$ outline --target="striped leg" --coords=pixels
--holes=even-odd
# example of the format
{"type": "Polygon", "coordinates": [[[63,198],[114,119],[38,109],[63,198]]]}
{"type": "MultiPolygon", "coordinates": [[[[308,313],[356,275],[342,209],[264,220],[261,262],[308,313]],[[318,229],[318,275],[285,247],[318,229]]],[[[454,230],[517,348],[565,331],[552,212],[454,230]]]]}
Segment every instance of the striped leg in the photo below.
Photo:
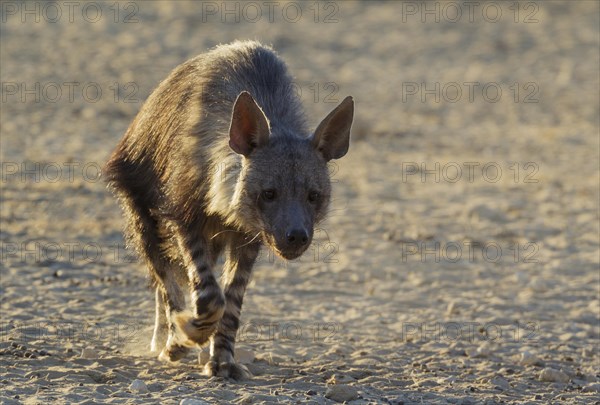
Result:
{"type": "Polygon", "coordinates": [[[211,339],[210,358],[204,369],[205,374],[212,376],[230,377],[239,380],[252,377],[250,373],[246,367],[235,362],[234,358],[236,333],[239,327],[239,322],[244,293],[250,278],[252,268],[260,249],[260,242],[241,247],[245,242],[242,238],[236,238],[236,243],[232,243],[228,248],[223,280],[226,304],[224,313],[216,333],[211,339]]]}
{"type": "Polygon", "coordinates": [[[193,307],[193,314],[185,313],[178,316],[175,323],[183,333],[185,340],[177,343],[189,347],[205,344],[215,332],[225,309],[225,297],[212,271],[215,261],[216,254],[210,250],[209,245],[199,237],[192,237],[186,235],[180,238],[179,244],[187,271],[191,292],[191,300],[193,307]]]}

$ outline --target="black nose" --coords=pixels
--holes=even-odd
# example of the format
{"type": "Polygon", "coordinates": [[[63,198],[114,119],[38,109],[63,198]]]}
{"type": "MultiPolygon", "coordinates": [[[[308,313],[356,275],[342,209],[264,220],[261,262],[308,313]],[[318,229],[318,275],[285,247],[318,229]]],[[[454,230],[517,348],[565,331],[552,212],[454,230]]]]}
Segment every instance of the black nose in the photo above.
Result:
{"type": "Polygon", "coordinates": [[[306,230],[302,229],[294,229],[286,232],[286,237],[289,245],[296,247],[305,246],[308,241],[308,234],[306,230]]]}

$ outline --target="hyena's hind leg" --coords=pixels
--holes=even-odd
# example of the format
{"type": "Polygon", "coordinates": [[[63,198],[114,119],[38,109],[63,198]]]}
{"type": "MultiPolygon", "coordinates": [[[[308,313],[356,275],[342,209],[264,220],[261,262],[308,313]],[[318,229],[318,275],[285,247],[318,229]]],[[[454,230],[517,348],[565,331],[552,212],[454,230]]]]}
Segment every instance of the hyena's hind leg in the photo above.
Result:
{"type": "MultiPolygon", "coordinates": [[[[184,294],[177,282],[177,277],[175,273],[178,269],[173,266],[165,266],[159,275],[157,292],[157,302],[163,301],[164,305],[164,310],[166,325],[165,329],[158,325],[159,333],[164,330],[168,331],[168,337],[162,348],[162,350],[159,355],[159,359],[166,361],[177,361],[183,358],[189,351],[188,345],[184,344],[185,338],[181,336],[176,325],[176,321],[185,308],[185,301],[184,294]],[[162,300],[158,300],[159,294],[162,300]]],[[[159,323],[159,315],[158,311],[156,315],[159,323]]],[[[160,309],[157,303],[157,311],[160,309]]]]}
{"type": "MultiPolygon", "coordinates": [[[[174,361],[181,359],[187,353],[188,349],[178,343],[176,329],[174,322],[176,315],[185,309],[185,299],[176,279],[177,266],[164,256],[162,246],[164,241],[161,235],[160,225],[155,217],[151,213],[152,208],[156,209],[159,199],[159,190],[156,189],[157,177],[153,167],[146,161],[137,161],[128,157],[127,148],[121,145],[108,162],[104,171],[108,183],[118,198],[124,211],[126,219],[126,233],[128,241],[135,247],[140,257],[144,260],[162,298],[165,308],[168,331],[168,338],[159,358],[174,361]]],[[[154,348],[158,349],[158,338],[154,348]]]]}
{"type": "Polygon", "coordinates": [[[241,380],[253,377],[248,369],[234,360],[236,334],[238,330],[242,304],[246,288],[250,279],[252,267],[258,255],[260,248],[260,243],[253,243],[248,245],[246,240],[241,236],[233,239],[227,250],[227,254],[223,277],[223,281],[226,303],[225,310],[216,333],[211,339],[210,358],[204,369],[204,373],[210,376],[220,376],[241,380]]]}
{"type": "MultiPolygon", "coordinates": [[[[173,265],[167,260],[161,256],[161,243],[157,221],[150,213],[147,201],[152,199],[140,189],[135,186],[133,181],[126,176],[128,166],[118,159],[110,161],[107,167],[109,182],[114,189],[125,213],[126,221],[126,235],[130,243],[136,247],[137,252],[145,262],[151,275],[155,282],[157,294],[162,296],[162,301],[157,299],[157,306],[164,305],[165,319],[169,336],[166,345],[159,358],[174,361],[181,359],[187,353],[188,349],[176,343],[175,335],[176,329],[174,323],[177,314],[183,311],[185,307],[185,301],[184,296],[177,283],[173,265]]],[[[158,327],[158,334],[156,330],[150,349],[160,350],[161,327],[158,327]]],[[[157,322],[160,326],[163,318],[157,313],[157,322]]]]}
{"type": "MultiPolygon", "coordinates": [[[[177,361],[181,359],[189,352],[189,348],[182,343],[183,339],[178,331],[175,323],[177,318],[185,309],[185,296],[178,283],[177,271],[181,271],[177,265],[171,263],[157,254],[158,248],[152,252],[150,247],[155,244],[143,243],[143,251],[148,269],[156,284],[155,297],[156,302],[155,317],[155,327],[151,347],[151,351],[160,351],[159,359],[167,361],[177,361]]],[[[148,234],[135,236],[142,239],[153,239],[148,234]]]]}
{"type": "Polygon", "coordinates": [[[163,293],[159,287],[155,287],[155,322],[153,334],[150,347],[151,352],[160,352],[166,344],[168,335],[168,329],[167,314],[163,297],[163,293]]]}

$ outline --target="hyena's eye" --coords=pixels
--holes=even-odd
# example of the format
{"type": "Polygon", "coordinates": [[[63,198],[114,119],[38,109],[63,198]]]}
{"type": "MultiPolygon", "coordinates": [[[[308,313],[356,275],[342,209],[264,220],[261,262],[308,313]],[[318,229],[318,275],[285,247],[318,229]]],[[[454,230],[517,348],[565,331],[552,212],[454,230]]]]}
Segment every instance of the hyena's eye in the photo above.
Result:
{"type": "Polygon", "coordinates": [[[262,191],[261,196],[264,200],[268,201],[272,201],[275,199],[276,195],[276,194],[275,190],[269,189],[262,191]]]}
{"type": "Polygon", "coordinates": [[[319,199],[319,193],[315,191],[311,191],[308,196],[308,201],[311,203],[316,203],[319,199]]]}

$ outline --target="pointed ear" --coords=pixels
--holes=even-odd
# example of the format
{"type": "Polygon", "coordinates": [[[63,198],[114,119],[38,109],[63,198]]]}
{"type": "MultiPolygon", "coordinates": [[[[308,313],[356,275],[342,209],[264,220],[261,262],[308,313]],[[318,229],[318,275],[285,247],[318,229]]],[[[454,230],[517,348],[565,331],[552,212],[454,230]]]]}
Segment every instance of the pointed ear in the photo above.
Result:
{"type": "Polygon", "coordinates": [[[354,105],[353,98],[348,96],[321,122],[315,131],[312,140],[313,145],[323,156],[328,161],[332,159],[338,159],[344,156],[348,152],[350,137],[350,131],[353,119],[354,105]]]}
{"type": "Polygon", "coordinates": [[[231,149],[237,153],[247,157],[255,148],[265,144],[268,142],[270,131],[268,120],[263,112],[252,97],[247,91],[243,91],[237,98],[234,104],[229,132],[230,137],[229,142],[231,149]]]}

